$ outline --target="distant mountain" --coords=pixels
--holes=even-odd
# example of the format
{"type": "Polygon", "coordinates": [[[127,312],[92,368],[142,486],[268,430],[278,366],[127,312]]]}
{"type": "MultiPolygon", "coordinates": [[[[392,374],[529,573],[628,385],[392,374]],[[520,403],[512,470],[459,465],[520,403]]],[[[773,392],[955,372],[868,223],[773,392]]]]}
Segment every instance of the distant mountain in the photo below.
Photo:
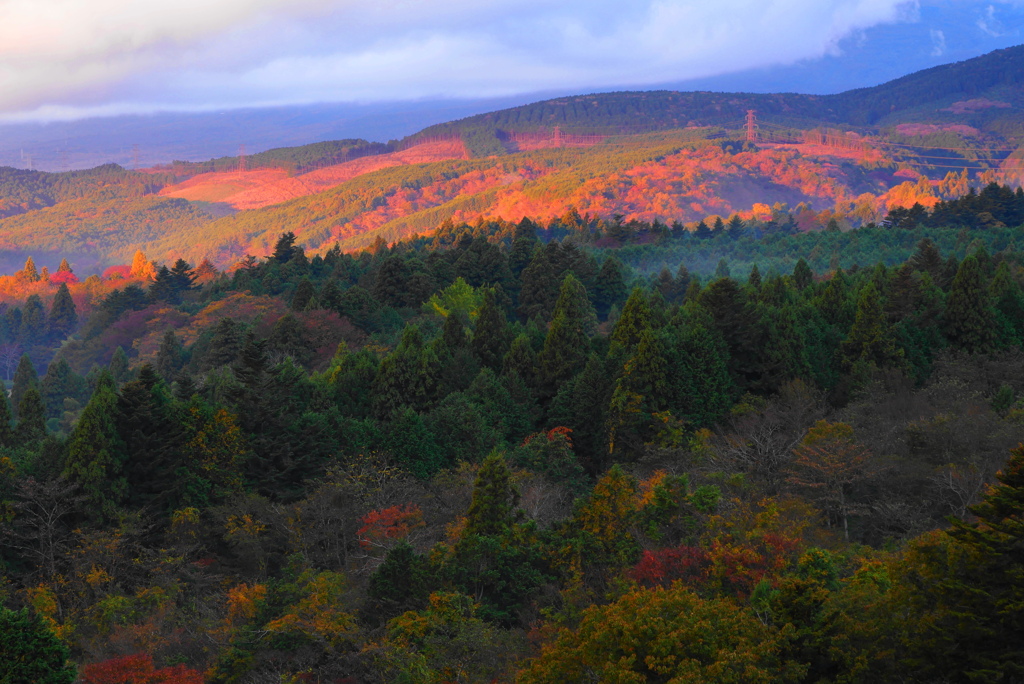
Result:
{"type": "Polygon", "coordinates": [[[294,231],[307,251],[322,251],[337,242],[346,250],[431,232],[444,222],[557,217],[574,211],[609,218],[690,223],[741,214],[745,219],[770,221],[785,213],[801,231],[819,228],[833,218],[848,226],[881,220],[893,207],[928,206],[994,180],[1018,186],[1024,177],[1024,88],[1024,47],[1014,47],[966,61],[932,68],[877,86],[833,95],[767,94],[656,91],[596,94],[551,99],[436,125],[387,144],[347,139],[132,171],[114,165],[90,172],[50,174],[9,169],[0,172],[0,268],[7,269],[31,252],[42,265],[70,254],[91,269],[125,261],[138,246],[158,260],[210,258],[223,267],[247,254],[266,255],[281,232],[294,231]],[[751,145],[744,127],[747,110],[756,110],[756,139],[751,145]]]}

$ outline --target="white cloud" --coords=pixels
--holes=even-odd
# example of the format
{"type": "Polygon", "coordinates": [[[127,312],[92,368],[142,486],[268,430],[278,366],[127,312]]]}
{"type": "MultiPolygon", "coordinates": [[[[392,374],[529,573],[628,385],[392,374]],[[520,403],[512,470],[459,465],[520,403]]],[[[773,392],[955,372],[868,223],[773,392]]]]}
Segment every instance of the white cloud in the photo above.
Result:
{"type": "Polygon", "coordinates": [[[67,107],[122,107],[131,109],[407,99],[435,96],[487,96],[555,89],[639,86],[797,61],[836,52],[840,39],[877,24],[912,19],[917,11],[917,0],[457,0],[183,0],[162,4],[147,0],[0,0],[0,111],[69,111],[67,107]]]}
{"type": "Polygon", "coordinates": [[[947,48],[945,35],[942,30],[930,29],[930,35],[932,42],[932,49],[930,53],[934,57],[940,57],[945,54],[947,48]]]}

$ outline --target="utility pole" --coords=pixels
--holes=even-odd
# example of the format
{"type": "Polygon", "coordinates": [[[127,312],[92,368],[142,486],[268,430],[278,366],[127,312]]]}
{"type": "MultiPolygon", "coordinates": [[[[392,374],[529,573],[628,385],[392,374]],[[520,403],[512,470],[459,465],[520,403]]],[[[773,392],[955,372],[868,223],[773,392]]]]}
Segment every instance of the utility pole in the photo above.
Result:
{"type": "Polygon", "coordinates": [[[244,143],[239,146],[239,151],[238,156],[239,160],[238,165],[238,170],[242,172],[246,171],[246,147],[244,143]]]}
{"type": "Polygon", "coordinates": [[[757,135],[756,110],[747,110],[746,123],[746,141],[750,143],[755,143],[757,140],[757,135]]]}

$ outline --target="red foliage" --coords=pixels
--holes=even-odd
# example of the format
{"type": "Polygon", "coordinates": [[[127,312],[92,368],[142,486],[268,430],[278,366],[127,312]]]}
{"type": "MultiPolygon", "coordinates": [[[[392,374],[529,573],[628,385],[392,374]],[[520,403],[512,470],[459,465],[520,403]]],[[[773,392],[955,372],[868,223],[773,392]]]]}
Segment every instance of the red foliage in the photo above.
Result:
{"type": "Polygon", "coordinates": [[[151,656],[147,654],[136,654],[108,660],[84,666],[81,670],[81,681],[85,684],[203,684],[203,672],[180,665],[156,669],[151,656]]]}
{"type": "Polygon", "coordinates": [[[79,282],[79,278],[73,273],[69,271],[58,271],[49,275],[49,282],[56,285],[65,284],[71,285],[79,282]]]}
{"type": "Polygon", "coordinates": [[[101,277],[105,280],[117,280],[128,279],[130,276],[130,265],[118,265],[109,267],[103,272],[101,277]]]}
{"type": "Polygon", "coordinates": [[[363,547],[380,546],[385,545],[387,540],[399,540],[405,538],[413,528],[424,526],[422,510],[417,505],[416,504],[397,505],[388,508],[367,513],[361,520],[363,526],[358,532],[358,536],[363,547]]]}
{"type": "Polygon", "coordinates": [[[636,582],[651,587],[659,585],[667,586],[678,579],[688,583],[699,583],[708,576],[710,565],[710,559],[707,553],[698,547],[680,546],[681,547],[651,551],[645,551],[639,562],[629,571],[630,577],[636,582]]]}

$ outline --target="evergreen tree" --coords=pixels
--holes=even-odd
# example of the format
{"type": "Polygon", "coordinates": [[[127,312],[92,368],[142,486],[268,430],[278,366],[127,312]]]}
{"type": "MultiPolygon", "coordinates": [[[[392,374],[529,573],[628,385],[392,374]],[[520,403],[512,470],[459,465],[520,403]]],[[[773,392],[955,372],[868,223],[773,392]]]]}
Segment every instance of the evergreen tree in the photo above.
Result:
{"type": "Polygon", "coordinates": [[[731,278],[731,272],[729,268],[728,262],[723,258],[718,261],[715,273],[715,278],[731,278]]]}
{"type": "Polygon", "coordinates": [[[421,334],[418,327],[411,325],[404,330],[399,346],[382,361],[374,382],[372,391],[374,414],[381,420],[389,419],[408,405],[416,409],[426,408],[436,386],[436,368],[431,368],[424,347],[421,334]]]}
{"type": "Polygon", "coordinates": [[[748,277],[748,283],[755,291],[761,289],[762,280],[760,272],[757,264],[754,264],[748,277]]]}
{"type": "Polygon", "coordinates": [[[15,445],[16,441],[14,428],[12,423],[13,419],[11,408],[6,391],[0,391],[0,448],[11,447],[15,445]]]}
{"type": "Polygon", "coordinates": [[[610,256],[605,258],[597,275],[595,289],[595,304],[598,313],[603,319],[607,317],[610,310],[613,306],[625,300],[626,296],[626,287],[623,276],[621,262],[615,258],[610,256]]]}
{"type": "Polygon", "coordinates": [[[513,238],[511,250],[509,256],[509,267],[513,276],[517,279],[533,258],[534,252],[539,242],[536,236],[536,225],[529,219],[524,217],[517,226],[513,238]]]}
{"type": "Polygon", "coordinates": [[[101,377],[93,394],[69,438],[64,473],[68,480],[80,486],[90,505],[90,515],[99,520],[108,520],[114,517],[118,507],[128,494],[128,485],[123,471],[126,458],[124,446],[117,429],[118,415],[118,399],[113,380],[106,372],[101,377]]]}
{"type": "Polygon", "coordinates": [[[734,399],[734,386],[729,371],[729,356],[728,347],[715,328],[709,314],[701,307],[689,305],[685,321],[674,326],[670,345],[667,351],[670,367],[675,370],[669,380],[674,416],[688,420],[694,427],[709,427],[728,411],[734,399]]]}
{"type": "Polygon", "coordinates": [[[411,610],[416,610],[424,606],[435,582],[428,559],[417,553],[409,543],[403,540],[389,550],[384,560],[369,578],[367,594],[375,604],[375,609],[382,613],[378,616],[383,621],[411,610]]]}
{"type": "Polygon", "coordinates": [[[639,341],[642,332],[651,326],[651,311],[646,293],[641,288],[635,287],[630,295],[623,308],[622,313],[616,323],[611,335],[611,343],[625,350],[631,350],[639,341]]]}
{"type": "Polygon", "coordinates": [[[69,263],[66,258],[62,258],[58,268],[58,272],[62,272],[71,273],[73,272],[71,267],[69,263]]]}
{"type": "Polygon", "coordinates": [[[22,308],[21,337],[28,344],[34,344],[42,341],[45,336],[47,325],[44,305],[39,295],[33,294],[27,298],[22,308]]]}
{"type": "Polygon", "coordinates": [[[36,282],[40,280],[40,277],[33,259],[30,255],[26,260],[25,264],[22,270],[16,274],[19,278],[28,282],[36,282]]]}
{"type": "Polygon", "coordinates": [[[905,363],[903,350],[896,347],[893,336],[885,317],[880,296],[873,283],[869,283],[860,290],[855,318],[847,338],[841,346],[844,367],[848,370],[856,369],[860,364],[872,363],[879,367],[903,367],[905,363]]]}
{"type": "Polygon", "coordinates": [[[990,304],[979,262],[975,256],[969,256],[961,263],[954,279],[947,299],[944,317],[944,329],[946,337],[954,345],[971,353],[983,353],[994,348],[996,342],[994,313],[990,304]]]}
{"type": "Polygon", "coordinates": [[[504,357],[502,363],[502,374],[510,378],[515,377],[519,378],[529,387],[534,387],[536,380],[537,358],[527,334],[520,334],[513,341],[508,352],[504,357]]]}
{"type": "Polygon", "coordinates": [[[317,299],[321,306],[326,309],[341,313],[342,292],[335,278],[329,278],[323,285],[317,299]]]}
{"type": "Polygon", "coordinates": [[[61,283],[54,297],[48,321],[51,337],[55,340],[61,340],[69,336],[76,329],[78,320],[76,307],[66,283],[61,283]]]}
{"type": "Polygon", "coordinates": [[[31,388],[39,388],[39,379],[34,366],[31,360],[27,354],[23,354],[16,369],[13,381],[11,396],[11,404],[17,410],[20,405],[25,393],[31,388]]]}
{"type": "Polygon", "coordinates": [[[33,385],[25,392],[18,406],[18,423],[15,431],[16,441],[21,444],[31,446],[46,436],[46,410],[39,389],[33,385]]]}
{"type": "Polygon", "coordinates": [[[70,651],[58,637],[47,627],[42,618],[28,608],[15,611],[0,606],[0,682],[7,684],[72,684],[76,679],[76,671],[70,660],[70,651]]]}
{"type": "MultiPolygon", "coordinates": [[[[533,258],[521,274],[521,288],[517,312],[524,322],[531,319],[548,320],[555,303],[559,289],[558,270],[553,260],[552,250],[539,247],[535,250],[533,258]]],[[[558,244],[554,242],[556,251],[558,244]]]]}
{"type": "Polygon", "coordinates": [[[116,418],[117,432],[124,447],[125,458],[123,471],[128,488],[127,504],[139,507],[166,504],[172,492],[177,468],[181,465],[178,453],[180,427],[170,416],[170,399],[162,382],[151,365],[147,363],[140,367],[137,378],[124,384],[118,397],[116,418]]]}
{"type": "Polygon", "coordinates": [[[115,385],[115,387],[120,385],[129,380],[131,374],[128,358],[122,347],[118,346],[113,353],[108,369],[111,379],[115,385]]]}
{"type": "Polygon", "coordinates": [[[60,418],[64,412],[65,400],[70,399],[77,401],[82,400],[88,389],[84,378],[74,373],[69,364],[64,358],[60,358],[49,365],[40,385],[40,390],[46,409],[47,418],[60,418]]]}
{"type": "Polygon", "coordinates": [[[517,512],[519,494],[512,481],[511,472],[503,456],[497,452],[493,452],[484,459],[474,483],[472,498],[466,517],[464,535],[500,536],[508,533],[518,517],[517,512]]]}
{"type": "Polygon", "coordinates": [[[294,311],[305,311],[307,307],[315,298],[315,291],[314,287],[308,278],[302,278],[296,288],[291,301],[290,308],[294,311]]]}
{"type": "Polygon", "coordinates": [[[483,301],[475,325],[472,342],[472,350],[482,365],[496,371],[500,370],[502,360],[509,346],[508,324],[504,311],[498,306],[496,294],[493,288],[484,288],[483,293],[483,301]]]}
{"type": "Polygon", "coordinates": [[[156,360],[156,372],[167,382],[173,382],[184,364],[184,349],[173,330],[167,330],[161,341],[156,360]]]}
{"type": "Polygon", "coordinates": [[[296,237],[293,232],[289,231],[281,234],[275,245],[273,253],[270,258],[274,262],[282,265],[287,263],[295,257],[300,248],[295,247],[296,237]]]}
{"type": "Polygon", "coordinates": [[[800,258],[794,268],[793,275],[794,283],[798,290],[804,290],[813,283],[814,274],[805,260],[800,258]]]}
{"type": "Polygon", "coordinates": [[[373,283],[372,294],[374,299],[384,304],[394,307],[411,306],[420,302],[409,302],[409,289],[407,285],[410,275],[405,260],[399,256],[389,256],[383,261],[378,269],[373,283]]]}

